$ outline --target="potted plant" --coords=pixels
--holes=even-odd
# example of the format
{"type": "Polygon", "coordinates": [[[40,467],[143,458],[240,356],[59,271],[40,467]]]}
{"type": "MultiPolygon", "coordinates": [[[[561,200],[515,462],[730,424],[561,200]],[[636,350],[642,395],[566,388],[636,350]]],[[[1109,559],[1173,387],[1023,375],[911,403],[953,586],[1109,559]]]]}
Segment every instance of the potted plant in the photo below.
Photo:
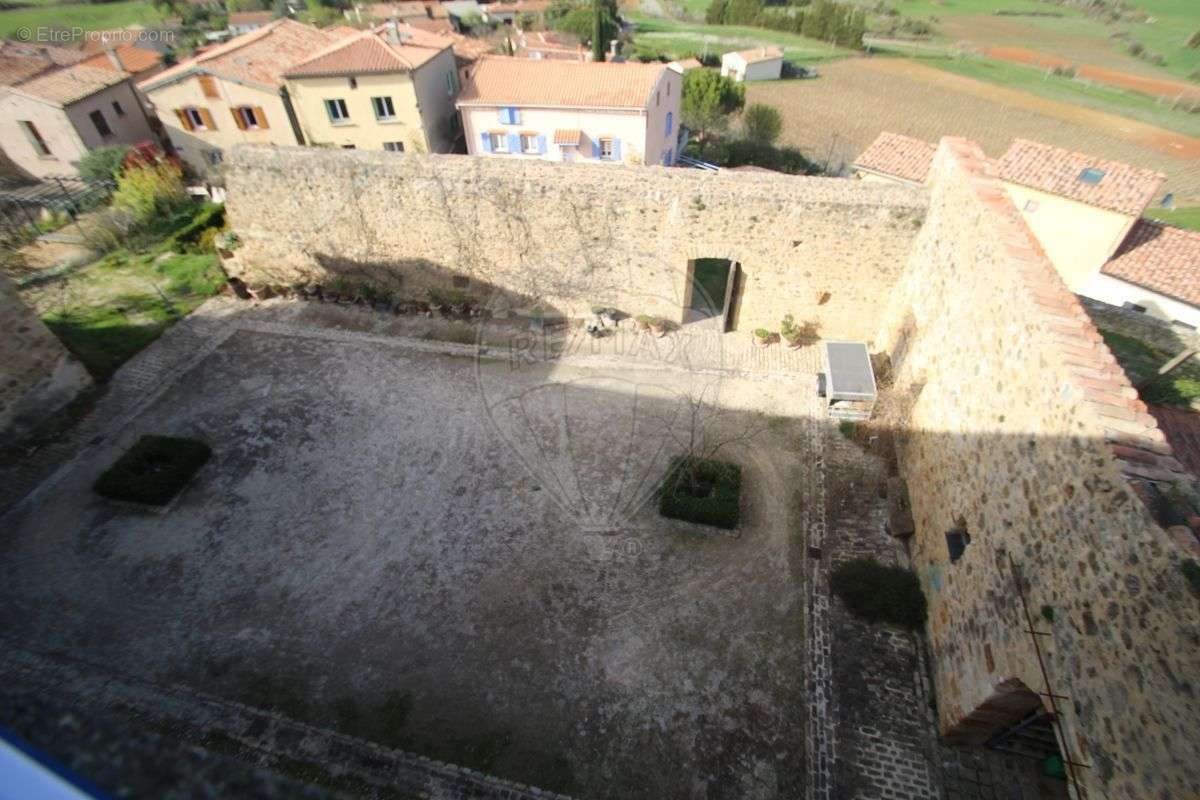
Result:
{"type": "Polygon", "coordinates": [[[767,347],[772,341],[775,334],[764,328],[758,328],[754,330],[755,343],[760,346],[767,347]]]}

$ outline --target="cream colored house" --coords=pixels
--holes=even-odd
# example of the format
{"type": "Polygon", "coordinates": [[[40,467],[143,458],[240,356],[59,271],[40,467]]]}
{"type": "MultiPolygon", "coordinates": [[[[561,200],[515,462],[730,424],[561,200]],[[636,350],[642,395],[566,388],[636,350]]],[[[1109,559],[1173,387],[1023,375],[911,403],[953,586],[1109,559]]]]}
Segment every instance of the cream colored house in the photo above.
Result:
{"type": "MultiPolygon", "coordinates": [[[[1002,157],[992,162],[992,167],[1036,240],[1073,292],[1110,304],[1130,308],[1187,329],[1200,328],[1200,234],[1141,218],[1166,179],[1162,173],[1018,138],[1002,157]]],[[[855,175],[862,180],[925,185],[936,148],[929,143],[884,131],[854,162],[855,175]]]]}
{"type": "Polygon", "coordinates": [[[452,39],[409,26],[392,22],[337,42],[288,69],[285,78],[307,143],[345,148],[450,153],[461,134],[454,102],[460,86],[452,39]]]}
{"type": "Polygon", "coordinates": [[[489,157],[661,165],[673,165],[678,154],[679,115],[682,75],[663,64],[552,61],[487,57],[478,62],[458,102],[469,153],[489,157]]]}
{"type": "Polygon", "coordinates": [[[282,74],[295,64],[348,35],[358,33],[348,28],[322,29],[281,18],[176,65],[139,84],[154,107],[180,157],[201,174],[221,164],[224,150],[238,143],[293,145],[306,143],[282,74]]]}
{"type": "Polygon", "coordinates": [[[721,75],[729,77],[736,81],[776,80],[781,79],[784,54],[778,47],[761,47],[748,50],[725,53],[722,57],[721,75]]]}
{"type": "Polygon", "coordinates": [[[129,74],[112,68],[103,69],[80,63],[62,67],[54,67],[13,84],[0,87],[0,140],[9,159],[32,177],[75,173],[74,163],[91,150],[102,147],[158,141],[135,90],[129,74]]]}

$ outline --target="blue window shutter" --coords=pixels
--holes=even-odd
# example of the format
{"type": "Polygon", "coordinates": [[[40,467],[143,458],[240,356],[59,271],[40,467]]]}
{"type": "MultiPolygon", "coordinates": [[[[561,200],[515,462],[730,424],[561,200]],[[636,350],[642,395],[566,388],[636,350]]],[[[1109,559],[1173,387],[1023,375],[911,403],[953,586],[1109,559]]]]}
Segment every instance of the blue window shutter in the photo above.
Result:
{"type": "Polygon", "coordinates": [[[537,136],[537,145],[539,154],[545,154],[547,150],[546,136],[542,135],[537,136]]]}
{"type": "Polygon", "coordinates": [[[517,154],[521,152],[521,145],[520,136],[517,134],[508,134],[508,144],[509,152],[513,154],[517,154]]]}
{"type": "Polygon", "coordinates": [[[519,110],[514,107],[509,107],[510,124],[519,124],[520,120],[519,110]]]}
{"type": "Polygon", "coordinates": [[[498,111],[499,122],[503,124],[507,124],[507,116],[508,108],[500,108],[498,111]]]}
{"type": "Polygon", "coordinates": [[[670,135],[672,131],[673,127],[673,112],[669,111],[666,116],[666,135],[670,135]]]}
{"type": "Polygon", "coordinates": [[[614,137],[612,141],[612,160],[621,161],[621,140],[614,137]]]}
{"type": "Polygon", "coordinates": [[[487,152],[488,153],[492,152],[491,136],[487,133],[481,134],[483,152],[487,152]]]}
{"type": "Polygon", "coordinates": [[[600,145],[599,140],[593,140],[592,145],[592,157],[596,159],[600,158],[600,145]]]}

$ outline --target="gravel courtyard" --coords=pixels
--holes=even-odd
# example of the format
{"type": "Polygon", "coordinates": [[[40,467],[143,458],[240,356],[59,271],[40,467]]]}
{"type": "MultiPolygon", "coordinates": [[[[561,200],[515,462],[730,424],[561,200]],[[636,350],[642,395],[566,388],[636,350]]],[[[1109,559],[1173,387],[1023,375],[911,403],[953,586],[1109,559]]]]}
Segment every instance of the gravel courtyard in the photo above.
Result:
{"type": "Polygon", "coordinates": [[[799,488],[815,479],[808,459],[812,376],[720,376],[657,368],[604,369],[565,362],[525,365],[424,351],[396,343],[239,330],[185,374],[136,419],[6,520],[0,538],[0,629],[34,649],[63,651],[146,678],[183,683],[234,699],[270,704],[324,726],[343,724],[349,704],[368,714],[401,692],[412,706],[386,717],[405,748],[586,798],[789,798],[803,795],[805,710],[804,549],[799,488]],[[736,536],[662,519],[648,498],[689,428],[679,397],[704,392],[726,409],[716,424],[722,431],[762,430],[721,453],[744,469],[743,524],[736,536]],[[214,457],[166,512],[151,512],[104,501],[89,490],[98,474],[144,432],[198,437],[212,444],[214,457]]]}

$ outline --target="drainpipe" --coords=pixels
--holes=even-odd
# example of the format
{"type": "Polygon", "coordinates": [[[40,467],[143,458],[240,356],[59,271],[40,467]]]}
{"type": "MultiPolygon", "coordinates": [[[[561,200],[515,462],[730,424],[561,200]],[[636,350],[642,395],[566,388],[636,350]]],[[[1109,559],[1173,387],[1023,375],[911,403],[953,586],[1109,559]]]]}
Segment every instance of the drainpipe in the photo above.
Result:
{"type": "Polygon", "coordinates": [[[303,133],[286,85],[280,87],[279,93],[295,138],[298,145],[305,145],[305,141],[303,133]]]}

